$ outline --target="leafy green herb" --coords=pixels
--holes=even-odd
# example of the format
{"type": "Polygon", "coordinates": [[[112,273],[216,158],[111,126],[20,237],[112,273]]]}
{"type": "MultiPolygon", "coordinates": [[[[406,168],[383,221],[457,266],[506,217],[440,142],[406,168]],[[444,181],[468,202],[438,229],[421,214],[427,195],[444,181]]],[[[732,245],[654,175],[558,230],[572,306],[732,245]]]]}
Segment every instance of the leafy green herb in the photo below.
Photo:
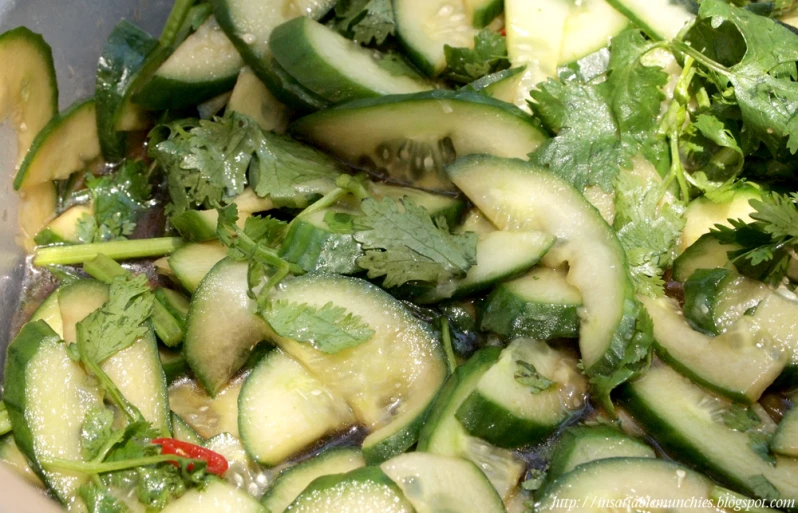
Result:
{"type": "Polygon", "coordinates": [[[489,29],[485,28],[475,35],[473,49],[464,47],[453,47],[448,44],[444,46],[444,50],[447,63],[447,67],[444,72],[445,77],[456,82],[466,84],[484,76],[510,67],[505,38],[489,29]]]}
{"type": "Polygon", "coordinates": [[[729,257],[742,274],[775,286],[785,277],[793,251],[798,243],[798,192],[788,196],[773,192],[767,192],[762,194],[762,199],[751,199],[750,204],[756,210],[751,215],[753,223],[745,223],[740,220],[728,220],[732,226],[716,225],[711,232],[714,237],[723,244],[738,244],[742,249],[729,252],[729,257]]]}
{"type": "Polygon", "coordinates": [[[762,459],[771,465],[776,465],[776,460],[770,450],[770,446],[773,436],[771,434],[755,430],[750,430],[747,434],[749,440],[748,443],[749,447],[762,459]]]}
{"type": "Polygon", "coordinates": [[[516,370],[514,374],[515,381],[531,390],[532,394],[537,394],[549,389],[557,383],[548,379],[540,374],[533,365],[523,360],[516,360],[516,370]]]}
{"type": "Polygon", "coordinates": [[[392,4],[390,0],[342,0],[337,3],[335,8],[336,20],[334,24],[335,28],[344,35],[353,39],[367,46],[373,42],[378,45],[383,44],[388,37],[395,34],[396,26],[392,4]]]}
{"type": "Polygon", "coordinates": [[[726,426],[737,431],[745,432],[756,427],[761,423],[761,419],[753,409],[747,406],[737,404],[733,404],[732,406],[724,411],[722,415],[723,421],[726,426]]]}
{"type": "Polygon", "coordinates": [[[381,202],[368,198],[361,202],[362,215],[354,218],[355,239],[363,245],[366,253],[356,261],[360,267],[368,271],[369,278],[385,277],[383,285],[389,288],[413,281],[439,283],[453,277],[462,277],[476,262],[476,245],[477,237],[475,233],[451,234],[444,219],[433,220],[427,210],[407,198],[401,200],[401,205],[391,198],[384,198],[381,202]]]}
{"type": "Polygon", "coordinates": [[[128,506],[114,496],[108,488],[102,485],[96,483],[88,482],[79,487],[78,494],[84,502],[89,513],[128,513],[131,511],[128,506]]]}
{"type": "Polygon", "coordinates": [[[776,500],[780,499],[781,495],[776,487],[763,475],[757,475],[750,478],[751,485],[755,496],[769,500],[776,500]]]}
{"type": "Polygon", "coordinates": [[[325,212],[324,221],[328,228],[335,233],[350,234],[354,232],[353,224],[354,218],[351,214],[344,212],[338,212],[331,210],[325,212]]]}
{"type": "Polygon", "coordinates": [[[324,353],[333,354],[369,341],[375,332],[358,316],[352,314],[330,302],[319,308],[314,307],[307,304],[300,304],[277,299],[260,312],[272,328],[281,336],[312,345],[324,353]]]}
{"type": "Polygon", "coordinates": [[[82,425],[80,437],[83,456],[85,460],[92,460],[100,455],[101,451],[113,434],[113,428],[114,416],[112,411],[104,407],[98,407],[90,410],[87,414],[82,425]]]}

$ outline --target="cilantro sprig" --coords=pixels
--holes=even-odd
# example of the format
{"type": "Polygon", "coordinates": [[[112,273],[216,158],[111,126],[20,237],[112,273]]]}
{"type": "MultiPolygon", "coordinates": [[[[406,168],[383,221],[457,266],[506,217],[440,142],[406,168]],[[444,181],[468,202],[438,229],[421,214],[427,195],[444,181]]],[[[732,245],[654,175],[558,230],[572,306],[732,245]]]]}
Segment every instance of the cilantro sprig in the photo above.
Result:
{"type": "Polygon", "coordinates": [[[505,38],[489,29],[485,28],[475,35],[473,48],[444,46],[447,67],[442,75],[456,83],[467,84],[484,76],[510,67],[505,38]]]}

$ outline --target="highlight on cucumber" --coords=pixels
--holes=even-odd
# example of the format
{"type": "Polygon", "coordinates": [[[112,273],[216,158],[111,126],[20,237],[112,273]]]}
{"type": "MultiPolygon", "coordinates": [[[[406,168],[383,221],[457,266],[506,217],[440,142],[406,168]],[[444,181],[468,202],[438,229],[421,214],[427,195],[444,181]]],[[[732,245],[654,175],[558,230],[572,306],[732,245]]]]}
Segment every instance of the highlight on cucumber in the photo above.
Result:
{"type": "Polygon", "coordinates": [[[18,196],[18,239],[25,277],[5,359],[0,407],[0,462],[65,510],[94,513],[234,511],[248,513],[524,513],[629,511],[798,512],[798,0],[175,0],[159,34],[150,34],[130,20],[117,20],[96,58],[93,95],[60,105],[53,53],[70,55],[27,27],[10,27],[0,38],[0,115],[15,131],[18,157],[9,184],[18,196]]]}

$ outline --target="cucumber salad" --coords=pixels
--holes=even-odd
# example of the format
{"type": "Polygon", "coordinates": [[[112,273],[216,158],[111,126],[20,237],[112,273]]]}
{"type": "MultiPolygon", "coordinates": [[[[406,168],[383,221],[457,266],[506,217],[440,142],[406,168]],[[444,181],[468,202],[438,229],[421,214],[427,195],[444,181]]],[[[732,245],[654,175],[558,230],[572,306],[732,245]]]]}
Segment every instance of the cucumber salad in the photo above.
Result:
{"type": "Polygon", "coordinates": [[[25,282],[6,354],[0,411],[0,460],[68,511],[91,513],[379,513],[760,512],[798,508],[798,0],[176,0],[158,38],[123,19],[113,28],[97,60],[95,94],[60,111],[52,50],[43,37],[22,26],[0,34],[0,116],[17,130],[18,156],[12,187],[19,193],[19,244],[27,251],[25,282]]]}

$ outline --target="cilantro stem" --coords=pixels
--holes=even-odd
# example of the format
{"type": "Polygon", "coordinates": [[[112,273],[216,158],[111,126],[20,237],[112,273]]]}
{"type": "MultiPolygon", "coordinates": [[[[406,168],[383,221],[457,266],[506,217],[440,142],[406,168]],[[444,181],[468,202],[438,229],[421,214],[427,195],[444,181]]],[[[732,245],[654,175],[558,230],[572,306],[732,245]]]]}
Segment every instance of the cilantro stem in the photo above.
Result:
{"type": "Polygon", "coordinates": [[[673,50],[683,53],[693,58],[707,68],[721,75],[727,76],[731,73],[729,69],[717,63],[713,60],[708,58],[702,53],[691,46],[681,41],[676,40],[671,43],[673,50]]]}
{"type": "Polygon", "coordinates": [[[442,315],[441,320],[442,338],[443,346],[446,357],[449,374],[453,374],[457,367],[456,357],[453,350],[451,337],[448,319],[442,315]]]}
{"type": "Polygon", "coordinates": [[[202,464],[206,463],[205,461],[182,457],[174,455],[156,455],[154,456],[102,463],[60,459],[44,459],[40,460],[40,464],[44,467],[77,472],[88,474],[99,474],[158,464],[167,462],[190,463],[202,464]]]}
{"type": "Polygon", "coordinates": [[[184,244],[181,238],[164,237],[148,239],[126,240],[67,246],[46,247],[37,249],[32,263],[37,266],[82,264],[102,253],[115,260],[121,260],[163,256],[169,254],[184,244]]]}
{"type": "Polygon", "coordinates": [[[91,463],[102,463],[106,458],[108,454],[118,442],[119,442],[124,438],[126,434],[126,430],[122,429],[115,431],[112,435],[106,442],[97,454],[91,461],[91,463]]]}
{"type": "Polygon", "coordinates": [[[101,386],[111,399],[131,422],[140,422],[145,420],[138,408],[127,400],[115,384],[101,368],[98,364],[86,356],[81,350],[81,360],[89,371],[99,380],[101,386]]]}
{"type": "Polygon", "coordinates": [[[679,148],[679,136],[675,129],[671,133],[669,140],[671,155],[671,176],[676,178],[678,184],[680,189],[681,196],[684,202],[688,202],[690,199],[689,187],[685,178],[685,173],[681,162],[681,158],[679,148]]]}

